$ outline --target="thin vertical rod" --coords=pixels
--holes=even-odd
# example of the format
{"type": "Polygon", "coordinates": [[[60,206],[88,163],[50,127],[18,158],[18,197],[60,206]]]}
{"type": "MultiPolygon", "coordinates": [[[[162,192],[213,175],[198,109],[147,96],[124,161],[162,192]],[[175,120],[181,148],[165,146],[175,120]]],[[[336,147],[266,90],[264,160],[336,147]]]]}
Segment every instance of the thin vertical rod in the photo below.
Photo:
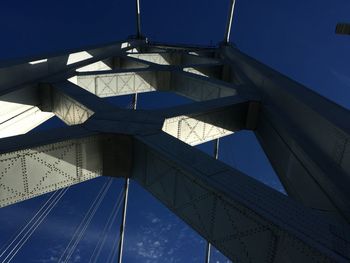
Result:
{"type": "MultiPolygon", "coordinates": [[[[215,140],[214,145],[214,150],[213,154],[215,159],[217,160],[218,159],[219,149],[219,138],[215,140]]],[[[210,242],[207,242],[206,255],[206,263],[210,263],[211,251],[211,246],[210,242]]]]}
{"type": "Polygon", "coordinates": [[[122,217],[122,221],[120,227],[120,240],[118,250],[118,263],[120,263],[122,262],[123,252],[124,238],[125,230],[126,216],[128,199],[129,185],[129,178],[125,178],[124,191],[123,210],[122,217]]]}
{"type": "Polygon", "coordinates": [[[141,21],[140,16],[140,0],[136,0],[136,14],[137,22],[136,20],[137,24],[137,38],[140,38],[141,36],[141,23],[140,19],[141,21]]]}
{"type": "Polygon", "coordinates": [[[219,138],[215,140],[214,145],[215,143],[214,148],[214,158],[217,160],[219,156],[219,138]]]}
{"type": "Polygon", "coordinates": [[[229,42],[230,37],[231,29],[233,18],[235,4],[235,0],[230,0],[230,11],[229,13],[227,22],[226,27],[224,42],[227,43],[229,42]]]}
{"type": "Polygon", "coordinates": [[[210,242],[207,242],[206,255],[206,263],[210,263],[211,251],[211,246],[210,242]]]}
{"type": "Polygon", "coordinates": [[[134,95],[133,93],[132,104],[133,110],[136,110],[137,106],[138,95],[136,92],[134,95]]]}
{"type": "MultiPolygon", "coordinates": [[[[123,250],[125,231],[126,220],[127,208],[128,201],[129,183],[129,178],[126,177],[125,179],[124,188],[123,204],[122,221],[120,227],[120,241],[118,247],[118,263],[121,263],[122,261],[123,254],[123,250]]],[[[136,92],[133,96],[132,101],[132,106],[135,111],[137,107],[137,99],[138,97],[136,92]]]]}

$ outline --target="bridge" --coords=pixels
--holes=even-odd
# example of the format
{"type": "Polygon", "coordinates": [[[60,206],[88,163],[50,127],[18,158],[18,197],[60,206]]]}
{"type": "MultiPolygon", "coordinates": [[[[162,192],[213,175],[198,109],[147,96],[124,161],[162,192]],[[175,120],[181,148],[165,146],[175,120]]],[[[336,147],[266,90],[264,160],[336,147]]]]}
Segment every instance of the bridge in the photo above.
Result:
{"type": "Polygon", "coordinates": [[[134,180],[208,241],[208,254],[212,245],[234,262],[348,262],[350,258],[350,238],[349,223],[350,217],[349,174],[350,170],[349,111],[246,55],[229,43],[235,1],[231,1],[224,41],[217,47],[184,46],[150,42],[141,32],[139,0],[137,4],[137,32],[135,37],[102,46],[70,51],[47,57],[37,57],[2,65],[0,69],[0,172],[0,208],[101,176],[126,179],[123,195],[123,218],[120,232],[119,261],[122,255],[128,196],[129,181],[134,180]],[[216,159],[220,138],[243,130],[249,130],[255,134],[287,192],[286,196],[216,159]],[[137,93],[167,91],[189,99],[191,103],[174,107],[151,110],[137,110],[137,93]],[[63,128],[33,133],[26,133],[47,120],[55,115],[67,125],[63,128]],[[126,109],[111,105],[102,98],[133,94],[132,108],[126,109]],[[215,140],[216,156],[209,156],[193,146],[215,140]]]}

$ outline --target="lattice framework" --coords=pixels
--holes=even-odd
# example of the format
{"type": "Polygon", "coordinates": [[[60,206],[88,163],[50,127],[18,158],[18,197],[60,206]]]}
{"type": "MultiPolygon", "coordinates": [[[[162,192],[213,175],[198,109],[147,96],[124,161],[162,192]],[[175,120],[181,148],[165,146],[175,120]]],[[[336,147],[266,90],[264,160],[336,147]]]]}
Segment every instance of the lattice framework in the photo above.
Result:
{"type": "MultiPolygon", "coordinates": [[[[0,207],[100,176],[129,177],[139,183],[234,262],[317,262],[346,261],[350,259],[348,227],[350,198],[348,190],[350,165],[349,126],[345,121],[350,116],[348,111],[336,105],[245,55],[231,45],[223,45],[218,48],[185,47],[151,44],[143,39],[129,39],[128,41],[54,56],[39,64],[27,63],[37,58],[0,68],[0,103],[12,106],[0,110],[0,115],[3,119],[0,129],[8,128],[14,118],[26,113],[27,106],[36,107],[43,113],[54,114],[70,126],[57,130],[22,135],[0,139],[0,207]],[[290,196],[283,195],[257,181],[191,147],[244,129],[254,131],[290,196]],[[153,91],[168,91],[192,99],[192,104],[151,111],[122,109],[106,103],[105,97],[153,91]]],[[[41,117],[35,122],[24,124],[22,134],[43,122],[41,117]]]]}

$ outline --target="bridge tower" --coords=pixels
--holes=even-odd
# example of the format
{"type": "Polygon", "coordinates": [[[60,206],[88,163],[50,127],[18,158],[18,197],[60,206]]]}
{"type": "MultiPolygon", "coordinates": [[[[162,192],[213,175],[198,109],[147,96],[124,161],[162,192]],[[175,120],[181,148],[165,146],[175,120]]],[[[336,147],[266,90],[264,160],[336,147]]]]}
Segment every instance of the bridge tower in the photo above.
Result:
{"type": "Polygon", "coordinates": [[[101,46],[69,51],[48,57],[36,57],[0,65],[0,180],[0,207],[5,206],[100,176],[125,178],[136,181],[225,255],[234,262],[348,262],[350,258],[350,114],[347,110],[248,56],[229,43],[229,38],[234,6],[232,1],[224,41],[217,47],[184,46],[153,43],[141,36],[139,0],[137,4],[137,37],[101,46]],[[231,134],[241,130],[252,130],[256,136],[287,192],[286,196],[200,151],[193,146],[231,134]],[[157,110],[121,109],[108,103],[102,98],[153,91],[170,91],[193,101],[189,104],[157,110]],[[35,133],[26,133],[54,115],[66,123],[68,127],[35,133]]]}

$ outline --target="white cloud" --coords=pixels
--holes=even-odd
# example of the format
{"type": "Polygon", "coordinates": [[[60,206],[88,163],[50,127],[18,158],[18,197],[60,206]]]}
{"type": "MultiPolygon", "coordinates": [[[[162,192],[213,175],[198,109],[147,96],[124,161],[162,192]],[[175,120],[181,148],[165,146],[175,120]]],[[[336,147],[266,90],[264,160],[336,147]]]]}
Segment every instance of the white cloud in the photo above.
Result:
{"type": "Polygon", "coordinates": [[[160,222],[160,219],[156,217],[154,218],[153,218],[151,222],[153,223],[157,223],[160,222]]]}
{"type": "MultiPolygon", "coordinates": [[[[167,263],[183,262],[183,260],[178,258],[179,253],[183,254],[183,252],[187,250],[195,243],[203,243],[196,233],[192,230],[180,220],[172,215],[165,218],[159,218],[152,213],[144,214],[146,219],[142,225],[132,231],[128,232],[127,240],[125,250],[126,254],[138,262],[167,263]]],[[[191,258],[191,262],[202,262],[200,258],[194,257],[196,258],[191,258]]]]}

